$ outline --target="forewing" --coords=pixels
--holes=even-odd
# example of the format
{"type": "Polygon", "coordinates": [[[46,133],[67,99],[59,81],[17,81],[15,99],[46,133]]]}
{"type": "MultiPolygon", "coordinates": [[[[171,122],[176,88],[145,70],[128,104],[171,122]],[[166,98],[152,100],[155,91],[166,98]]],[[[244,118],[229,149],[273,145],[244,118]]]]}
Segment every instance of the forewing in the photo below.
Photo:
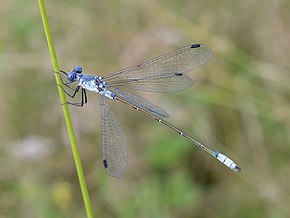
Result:
{"type": "Polygon", "coordinates": [[[106,103],[104,95],[102,96],[100,101],[101,119],[102,133],[103,155],[103,163],[106,170],[109,174],[115,177],[120,177],[125,171],[127,167],[127,142],[124,130],[116,114],[112,108],[106,103]]]}
{"type": "Polygon", "coordinates": [[[107,83],[111,85],[120,85],[135,89],[148,90],[146,91],[166,92],[177,91],[189,88],[192,84],[192,80],[188,77],[183,74],[187,72],[200,66],[205,63],[210,59],[211,55],[211,50],[207,46],[200,44],[194,44],[173,51],[150,60],[143,63],[139,65],[122,70],[115,73],[110,76],[104,78],[107,83]]]}

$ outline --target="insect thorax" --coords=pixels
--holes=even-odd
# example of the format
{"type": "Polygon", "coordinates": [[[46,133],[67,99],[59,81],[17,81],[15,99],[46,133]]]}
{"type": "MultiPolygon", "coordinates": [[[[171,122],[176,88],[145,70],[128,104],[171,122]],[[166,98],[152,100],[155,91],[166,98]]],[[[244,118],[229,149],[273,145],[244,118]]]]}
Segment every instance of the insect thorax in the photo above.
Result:
{"type": "Polygon", "coordinates": [[[111,99],[114,99],[115,96],[116,95],[106,89],[106,84],[104,80],[100,77],[99,76],[83,75],[80,81],[79,85],[83,88],[90,91],[96,92],[107,97],[111,99]]]}

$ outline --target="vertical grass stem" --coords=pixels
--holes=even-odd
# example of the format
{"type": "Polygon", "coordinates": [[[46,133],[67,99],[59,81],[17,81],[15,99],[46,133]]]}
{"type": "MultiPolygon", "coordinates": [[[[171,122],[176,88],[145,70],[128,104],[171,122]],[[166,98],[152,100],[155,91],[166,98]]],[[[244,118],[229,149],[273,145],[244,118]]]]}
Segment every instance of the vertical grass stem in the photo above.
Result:
{"type": "MultiPolygon", "coordinates": [[[[74,159],[78,176],[82,194],[86,210],[87,216],[89,218],[93,218],[92,207],[91,209],[91,204],[85,178],[81,161],[75,136],[69,112],[68,105],[63,103],[67,102],[65,94],[62,89],[58,85],[58,89],[61,102],[67,127],[69,137],[72,149],[74,159]]],[[[59,73],[59,67],[54,47],[52,36],[50,29],[45,7],[44,0],[38,0],[38,2],[41,14],[42,20],[47,41],[54,71],[59,73]]],[[[54,74],[56,79],[57,84],[62,84],[58,74],[54,74]]]]}

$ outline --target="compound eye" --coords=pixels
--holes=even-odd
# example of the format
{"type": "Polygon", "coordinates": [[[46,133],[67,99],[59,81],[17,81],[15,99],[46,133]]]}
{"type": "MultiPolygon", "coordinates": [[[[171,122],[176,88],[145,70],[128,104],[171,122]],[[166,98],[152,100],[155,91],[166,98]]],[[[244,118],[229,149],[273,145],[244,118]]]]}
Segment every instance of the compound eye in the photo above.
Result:
{"type": "Polygon", "coordinates": [[[67,78],[70,82],[74,82],[75,80],[75,72],[69,72],[67,76],[67,78]]]}
{"type": "Polygon", "coordinates": [[[78,73],[82,73],[82,68],[79,66],[75,66],[74,68],[74,72],[78,73]]]}

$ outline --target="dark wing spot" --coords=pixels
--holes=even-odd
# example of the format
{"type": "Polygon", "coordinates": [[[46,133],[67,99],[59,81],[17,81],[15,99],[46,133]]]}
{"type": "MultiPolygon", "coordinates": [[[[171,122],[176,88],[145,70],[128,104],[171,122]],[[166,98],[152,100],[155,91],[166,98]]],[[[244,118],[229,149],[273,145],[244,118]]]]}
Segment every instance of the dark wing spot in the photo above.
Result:
{"type": "Polygon", "coordinates": [[[194,44],[190,46],[192,47],[190,48],[197,48],[201,46],[201,44],[194,44]]]}
{"type": "Polygon", "coordinates": [[[174,76],[182,76],[183,74],[178,72],[174,74],[176,75],[174,76]]]}
{"type": "Polygon", "coordinates": [[[106,170],[108,167],[108,165],[106,160],[103,160],[103,164],[106,170]]]}

